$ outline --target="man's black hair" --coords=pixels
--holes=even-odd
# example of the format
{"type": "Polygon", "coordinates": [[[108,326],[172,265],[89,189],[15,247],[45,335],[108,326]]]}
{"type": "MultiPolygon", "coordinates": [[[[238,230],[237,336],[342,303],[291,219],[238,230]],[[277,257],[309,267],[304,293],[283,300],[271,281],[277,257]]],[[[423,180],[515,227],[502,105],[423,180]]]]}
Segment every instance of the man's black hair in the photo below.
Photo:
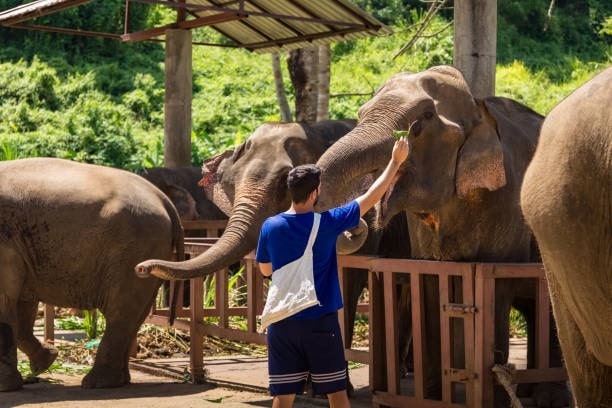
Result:
{"type": "Polygon", "coordinates": [[[307,201],[308,198],[312,191],[316,190],[320,183],[320,170],[315,164],[306,164],[297,166],[290,171],[287,178],[287,185],[292,198],[292,201],[296,203],[301,203],[307,201]]]}

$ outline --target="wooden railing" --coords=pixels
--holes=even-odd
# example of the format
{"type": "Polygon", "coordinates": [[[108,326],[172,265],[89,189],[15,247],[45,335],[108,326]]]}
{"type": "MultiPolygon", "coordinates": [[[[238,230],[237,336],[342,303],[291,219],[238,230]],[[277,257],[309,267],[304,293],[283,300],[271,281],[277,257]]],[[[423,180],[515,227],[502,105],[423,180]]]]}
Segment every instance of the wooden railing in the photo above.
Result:
{"type": "Polygon", "coordinates": [[[497,279],[533,279],[536,287],[535,305],[536,313],[535,356],[536,368],[515,370],[511,383],[530,383],[567,380],[567,373],[563,367],[549,367],[549,328],[550,305],[544,272],[541,264],[517,264],[461,263],[390,259],[369,259],[370,278],[369,282],[370,298],[370,387],[373,392],[373,405],[377,407],[458,407],[485,408],[494,406],[494,386],[496,382],[493,371],[495,350],[495,285],[497,279]],[[425,310],[423,299],[425,289],[424,279],[437,279],[439,297],[441,373],[442,390],[440,399],[426,398],[424,347],[432,344],[432,339],[427,339],[424,327],[425,310]],[[410,284],[411,302],[411,320],[413,336],[413,359],[414,371],[411,384],[406,386],[407,379],[400,376],[398,345],[398,286],[410,284]],[[452,335],[457,319],[462,321],[463,338],[452,335]],[[465,355],[460,367],[456,367],[453,361],[457,353],[465,355]],[[459,286],[461,293],[453,293],[459,286]]]}
{"type": "MultiPolygon", "coordinates": [[[[523,383],[566,380],[567,375],[564,369],[549,367],[549,322],[550,304],[542,264],[508,264],[444,262],[381,258],[349,255],[338,258],[341,287],[344,293],[351,278],[349,270],[355,268],[369,271],[369,303],[359,305],[358,310],[369,315],[369,347],[365,349],[351,349],[350,339],[344,339],[346,360],[369,364],[371,389],[373,394],[373,405],[377,407],[458,407],[485,408],[493,406],[494,367],[495,283],[497,279],[534,279],[536,288],[536,368],[516,370],[512,379],[513,383],[523,383]],[[424,347],[435,342],[427,338],[424,328],[425,310],[423,304],[424,280],[437,279],[439,297],[442,388],[441,399],[426,398],[424,347]],[[402,285],[409,288],[410,308],[409,317],[412,329],[413,373],[408,388],[399,368],[399,323],[398,294],[402,285]],[[460,342],[454,334],[457,321],[461,321],[463,336],[460,342]],[[453,361],[457,353],[465,355],[460,367],[455,367],[453,361]],[[456,280],[461,281],[460,294],[456,293],[456,280]]],[[[263,308],[268,282],[261,276],[252,253],[244,257],[237,265],[217,271],[214,275],[214,301],[204,304],[204,293],[210,293],[210,276],[189,280],[188,306],[184,306],[184,287],[188,281],[179,281],[179,296],[176,301],[177,312],[173,327],[190,332],[190,375],[195,382],[204,376],[203,335],[213,335],[231,340],[266,345],[265,335],[259,331],[259,317],[263,308]],[[230,299],[229,283],[238,267],[243,267],[243,292],[247,298],[237,304],[230,299]],[[241,316],[242,326],[236,327],[232,322],[232,318],[241,316]]],[[[188,257],[194,257],[204,252],[213,244],[225,225],[223,222],[199,222],[196,226],[207,238],[185,238],[185,251],[188,257]]],[[[155,305],[145,322],[168,327],[168,308],[155,305]]],[[[342,309],[338,314],[342,332],[346,334],[350,320],[342,309]]]]}

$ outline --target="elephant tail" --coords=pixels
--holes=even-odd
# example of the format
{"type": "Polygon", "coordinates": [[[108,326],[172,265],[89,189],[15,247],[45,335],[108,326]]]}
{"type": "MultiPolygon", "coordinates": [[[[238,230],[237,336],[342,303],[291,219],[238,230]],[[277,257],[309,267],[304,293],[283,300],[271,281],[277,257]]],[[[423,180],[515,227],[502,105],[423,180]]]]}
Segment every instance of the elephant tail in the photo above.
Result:
{"type": "MultiPolygon", "coordinates": [[[[184,230],[178,212],[172,203],[168,200],[165,205],[169,216],[170,216],[172,224],[172,246],[175,256],[175,261],[184,261],[185,257],[184,246],[184,230]]],[[[176,282],[170,282],[170,291],[168,322],[170,326],[172,326],[176,317],[178,296],[181,285],[176,282]]]]}

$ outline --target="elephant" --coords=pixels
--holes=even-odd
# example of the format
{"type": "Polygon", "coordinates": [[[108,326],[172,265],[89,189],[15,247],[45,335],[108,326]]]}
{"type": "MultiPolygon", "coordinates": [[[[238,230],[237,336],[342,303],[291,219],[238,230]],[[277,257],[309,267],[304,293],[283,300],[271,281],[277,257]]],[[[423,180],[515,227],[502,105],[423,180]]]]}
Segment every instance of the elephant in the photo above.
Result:
{"type": "MultiPolygon", "coordinates": [[[[321,170],[322,185],[317,210],[324,210],[342,203],[353,182],[366,175],[381,172],[388,162],[394,142],[395,131],[408,131],[410,153],[394,183],[377,206],[376,222],[380,228],[399,212],[406,212],[408,233],[404,240],[409,241],[412,259],[477,262],[532,262],[537,255],[532,253],[532,234],[523,220],[519,204],[519,193],[524,172],[535,150],[543,117],[527,107],[505,97],[474,98],[461,72],[450,66],[436,66],[419,73],[403,72],[390,77],[359,110],[357,126],[327,150],[317,163],[321,170]]],[[[525,314],[532,334],[533,320],[529,309],[535,295],[535,281],[519,279],[499,279],[496,284],[496,317],[495,340],[498,363],[506,362],[509,348],[509,313],[512,304],[525,314]]],[[[438,281],[433,275],[424,278],[425,323],[427,336],[424,353],[428,398],[440,398],[441,390],[438,281]]]]}
{"type": "Polygon", "coordinates": [[[59,306],[82,309],[100,309],[106,320],[106,329],[99,346],[93,367],[81,381],[84,388],[118,387],[130,383],[128,357],[138,329],[148,314],[162,280],[158,279],[142,280],[134,275],[133,268],[136,263],[152,257],[171,260],[175,253],[178,259],[183,259],[183,231],[177,211],[167,196],[149,182],[135,174],[124,170],[54,158],[30,158],[0,162],[0,391],[10,391],[22,388],[23,380],[17,368],[17,347],[27,355],[33,373],[47,369],[57,357],[57,350],[50,344],[40,342],[33,334],[33,326],[39,301],[59,306]]]}
{"type": "Polygon", "coordinates": [[[315,162],[325,150],[354,126],[355,120],[330,120],[313,124],[299,123],[265,123],[258,127],[244,143],[206,161],[203,166],[201,184],[211,201],[230,217],[223,234],[217,242],[203,254],[183,262],[171,262],[163,260],[151,259],[136,265],[135,269],[138,276],[147,277],[151,275],[167,280],[186,279],[207,275],[238,261],[256,247],[260,226],[266,218],[289,208],[290,202],[285,180],[289,171],[296,165],[315,162]]]}
{"type": "Polygon", "coordinates": [[[522,187],[520,201],[525,218],[535,235],[541,252],[565,364],[577,407],[612,407],[612,256],[612,118],[609,111],[612,100],[612,67],[608,67],[560,102],[547,116],[543,124],[538,145],[533,159],[527,169],[522,187]]]}
{"type": "Polygon", "coordinates": [[[169,197],[177,209],[182,220],[186,221],[202,219],[207,220],[214,220],[227,219],[227,215],[219,209],[216,205],[212,203],[198,184],[202,177],[202,169],[199,167],[183,167],[175,168],[153,167],[143,169],[139,174],[159,188],[169,197]]]}

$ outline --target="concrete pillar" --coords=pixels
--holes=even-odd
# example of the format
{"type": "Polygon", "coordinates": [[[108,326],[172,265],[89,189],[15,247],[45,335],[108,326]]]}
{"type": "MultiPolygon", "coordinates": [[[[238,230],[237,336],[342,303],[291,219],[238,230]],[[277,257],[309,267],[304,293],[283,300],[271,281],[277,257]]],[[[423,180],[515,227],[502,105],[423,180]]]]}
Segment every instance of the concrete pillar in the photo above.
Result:
{"type": "Polygon", "coordinates": [[[496,42],[497,30],[497,0],[454,0],[454,66],[462,72],[474,96],[480,98],[495,95],[496,42]]]}
{"type": "Polygon", "coordinates": [[[191,127],[192,75],[192,34],[190,30],[172,29],[166,31],[165,66],[165,112],[164,135],[164,155],[165,167],[173,168],[177,167],[190,166],[191,160],[191,127]]]}

